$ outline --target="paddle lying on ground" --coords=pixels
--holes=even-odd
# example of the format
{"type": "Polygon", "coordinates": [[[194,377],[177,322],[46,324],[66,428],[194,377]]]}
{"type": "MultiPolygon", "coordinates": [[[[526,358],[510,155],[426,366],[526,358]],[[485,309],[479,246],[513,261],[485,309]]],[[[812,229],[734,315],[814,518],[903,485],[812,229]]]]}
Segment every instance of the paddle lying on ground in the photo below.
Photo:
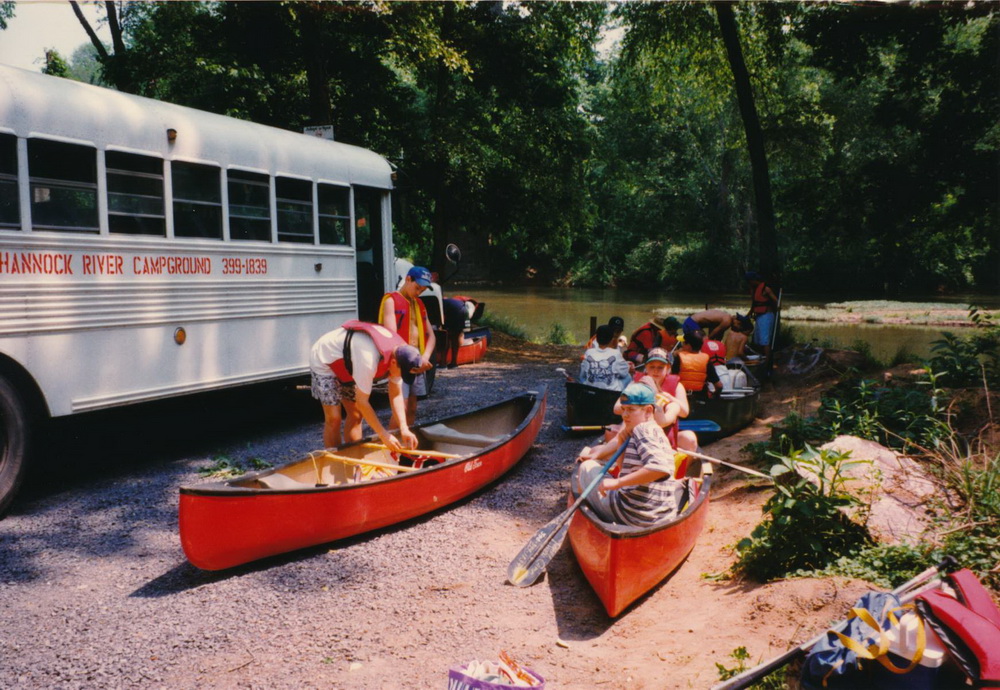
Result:
{"type": "Polygon", "coordinates": [[[604,465],[600,474],[592,480],[573,504],[566,510],[539,530],[526,544],[508,566],[507,573],[508,582],[519,587],[529,586],[535,582],[559,549],[567,534],[571,518],[584,501],[599,485],[608,471],[612,468],[627,446],[627,441],[618,448],[611,459],[604,465]]]}
{"type": "MultiPolygon", "coordinates": [[[[696,432],[705,433],[718,432],[722,430],[719,424],[711,420],[681,420],[678,422],[680,430],[690,430],[696,432]]],[[[562,425],[561,428],[564,432],[596,432],[608,430],[609,425],[576,425],[572,426],[562,425]]]]}
{"type": "MultiPolygon", "coordinates": [[[[827,636],[827,630],[823,633],[773,659],[741,673],[722,683],[714,685],[711,690],[740,690],[747,687],[794,660],[797,656],[807,654],[813,646],[827,636]]],[[[957,562],[952,556],[946,556],[940,563],[924,571],[892,591],[904,604],[913,599],[919,593],[925,590],[921,587],[936,576],[957,568],[957,562]]],[[[841,631],[850,621],[844,620],[834,626],[831,630],[841,631]]]]}

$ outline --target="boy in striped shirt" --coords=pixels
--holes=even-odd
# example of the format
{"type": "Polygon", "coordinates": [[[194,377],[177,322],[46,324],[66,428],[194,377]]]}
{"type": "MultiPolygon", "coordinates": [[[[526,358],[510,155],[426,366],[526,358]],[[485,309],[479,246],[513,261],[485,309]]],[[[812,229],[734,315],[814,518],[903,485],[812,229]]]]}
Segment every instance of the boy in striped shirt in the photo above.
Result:
{"type": "Polygon", "coordinates": [[[582,449],[577,459],[581,464],[574,476],[574,488],[579,494],[601,472],[604,462],[624,443],[628,444],[619,461],[620,471],[617,477],[606,476],[587,500],[599,517],[604,521],[637,526],[646,526],[677,515],[686,489],[686,481],[673,479],[675,463],[674,452],[663,430],[653,419],[654,393],[645,383],[632,383],[625,388],[621,396],[623,425],[619,433],[607,443],[582,449]]]}

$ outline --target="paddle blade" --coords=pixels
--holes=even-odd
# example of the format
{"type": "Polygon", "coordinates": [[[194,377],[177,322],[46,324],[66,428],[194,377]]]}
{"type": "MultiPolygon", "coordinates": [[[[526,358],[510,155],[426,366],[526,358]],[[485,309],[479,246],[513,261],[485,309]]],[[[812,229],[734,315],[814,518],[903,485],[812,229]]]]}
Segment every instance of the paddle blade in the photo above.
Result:
{"type": "Polygon", "coordinates": [[[566,510],[539,530],[525,545],[508,566],[507,575],[508,582],[519,587],[526,587],[535,583],[560,548],[567,534],[570,524],[571,511],[566,510]]]}

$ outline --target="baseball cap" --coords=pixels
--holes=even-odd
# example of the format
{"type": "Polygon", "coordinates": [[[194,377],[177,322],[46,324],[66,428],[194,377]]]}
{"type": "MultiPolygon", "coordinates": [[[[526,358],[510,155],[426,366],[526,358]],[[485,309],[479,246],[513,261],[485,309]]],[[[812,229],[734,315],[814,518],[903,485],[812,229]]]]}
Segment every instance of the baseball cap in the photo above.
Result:
{"type": "Polygon", "coordinates": [[[646,360],[647,364],[652,361],[658,361],[669,365],[668,353],[662,348],[653,348],[648,353],[646,360]]]}
{"type": "Polygon", "coordinates": [[[432,276],[429,270],[425,267],[415,266],[408,271],[407,276],[411,278],[416,283],[424,287],[430,287],[432,283],[432,276]]]}
{"type": "Polygon", "coordinates": [[[623,390],[620,398],[620,402],[625,405],[653,405],[655,402],[655,396],[653,390],[648,386],[642,383],[631,383],[623,390]]]}
{"type": "Polygon", "coordinates": [[[624,328],[624,321],[621,317],[615,316],[609,319],[608,324],[613,330],[622,331],[624,328]]]}
{"type": "Polygon", "coordinates": [[[400,368],[403,380],[408,384],[412,383],[416,375],[410,371],[414,368],[420,367],[422,363],[422,359],[420,353],[417,348],[409,345],[401,345],[396,349],[395,354],[397,363],[400,368]]]}

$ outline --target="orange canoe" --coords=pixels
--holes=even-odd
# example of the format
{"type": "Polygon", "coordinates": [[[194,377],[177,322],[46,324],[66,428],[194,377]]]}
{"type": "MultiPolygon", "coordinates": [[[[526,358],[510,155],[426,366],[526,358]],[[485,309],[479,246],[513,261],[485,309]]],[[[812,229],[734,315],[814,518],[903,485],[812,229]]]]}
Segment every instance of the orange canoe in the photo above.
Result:
{"type": "MultiPolygon", "coordinates": [[[[602,602],[609,616],[616,617],[631,604],[653,588],[679,567],[693,548],[707,519],[712,477],[710,464],[701,462],[702,471],[699,479],[691,482],[694,494],[678,517],[650,527],[637,527],[603,522],[585,502],[573,517],[569,531],[570,543],[581,569],[602,602]]],[[[571,490],[569,497],[570,505],[576,499],[571,490]]]]}

